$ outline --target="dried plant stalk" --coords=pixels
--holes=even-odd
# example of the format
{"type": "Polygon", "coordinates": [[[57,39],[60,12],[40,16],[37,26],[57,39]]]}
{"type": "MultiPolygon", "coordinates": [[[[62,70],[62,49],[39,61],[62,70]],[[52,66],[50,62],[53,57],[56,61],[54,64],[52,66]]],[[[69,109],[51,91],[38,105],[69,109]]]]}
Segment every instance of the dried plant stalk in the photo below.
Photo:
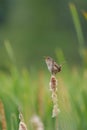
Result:
{"type": "Polygon", "coordinates": [[[20,121],[19,126],[19,130],[27,130],[27,127],[24,121],[24,119],[22,113],[20,111],[19,116],[20,121]]]}
{"type": "Polygon", "coordinates": [[[57,87],[58,83],[56,77],[53,75],[52,74],[50,81],[49,86],[50,84],[50,90],[52,93],[52,98],[53,106],[52,117],[56,117],[60,111],[58,107],[58,103],[57,92],[57,87]]]}
{"type": "Polygon", "coordinates": [[[31,119],[31,120],[34,130],[44,130],[44,126],[42,122],[38,116],[36,115],[34,115],[31,119]]]}
{"type": "Polygon", "coordinates": [[[4,106],[1,100],[0,101],[0,110],[1,122],[2,130],[7,130],[6,118],[5,115],[4,106]]]}

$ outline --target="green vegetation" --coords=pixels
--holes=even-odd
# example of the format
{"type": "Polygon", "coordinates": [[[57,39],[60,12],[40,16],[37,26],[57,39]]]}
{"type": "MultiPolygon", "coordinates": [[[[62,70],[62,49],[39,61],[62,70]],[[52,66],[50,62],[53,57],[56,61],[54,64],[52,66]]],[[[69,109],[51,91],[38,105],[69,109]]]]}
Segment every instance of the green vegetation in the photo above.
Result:
{"type": "MultiPolygon", "coordinates": [[[[71,42],[75,44],[74,48],[76,50],[74,51],[71,50],[70,46],[73,46],[73,44],[67,44],[66,36],[70,38],[69,32],[64,31],[59,33],[63,34],[59,36],[59,38],[63,40],[64,44],[61,46],[67,49],[65,50],[71,51],[75,58],[76,58],[77,51],[82,63],[78,65],[75,63],[70,66],[70,62],[68,62],[64,53],[63,49],[59,49],[59,45],[58,47],[51,49],[54,45],[53,42],[57,44],[58,40],[58,33],[55,28],[54,31],[49,29],[51,25],[55,25],[54,19],[55,10],[53,15],[51,14],[47,7],[45,13],[44,10],[45,4],[40,3],[40,8],[34,13],[38,14],[39,12],[38,19],[39,17],[41,21],[35,21],[36,17],[34,15],[34,21],[33,25],[33,29],[29,23],[28,29],[34,33],[28,33],[27,29],[27,25],[28,19],[26,19],[26,23],[23,21],[22,16],[16,15],[21,21],[25,23],[23,27],[21,32],[21,26],[20,22],[14,20],[14,16],[12,20],[14,24],[17,23],[17,25],[15,28],[12,23],[10,28],[8,27],[10,32],[7,37],[9,38],[11,34],[12,41],[19,43],[24,42],[27,44],[27,42],[31,42],[30,48],[31,51],[29,55],[33,60],[32,55],[34,52],[35,59],[38,63],[41,69],[36,69],[35,65],[27,70],[27,67],[20,69],[17,63],[17,56],[20,56],[19,51],[15,54],[9,41],[5,40],[3,45],[5,53],[10,60],[10,65],[7,61],[9,67],[8,67],[7,71],[2,69],[3,67],[0,69],[0,130],[4,130],[3,127],[7,126],[7,130],[18,130],[19,124],[19,107],[22,112],[25,122],[29,130],[33,130],[31,122],[32,116],[36,115],[40,117],[42,121],[44,126],[44,130],[55,130],[56,123],[58,123],[59,130],[87,130],[87,50],[85,47],[84,39],[85,39],[83,34],[78,12],[74,4],[70,3],[69,6],[69,11],[71,12],[72,20],[74,23],[78,41],[78,52],[76,48],[76,45],[73,37],[71,42]],[[46,53],[53,54],[49,52],[53,51],[53,49],[57,59],[61,65],[64,61],[66,63],[63,65],[62,72],[58,73],[56,77],[58,81],[58,94],[57,92],[58,99],[58,103],[60,110],[58,117],[58,121],[54,118],[52,118],[52,112],[53,106],[51,98],[51,93],[49,89],[50,74],[47,69],[47,66],[43,65],[45,62],[43,59],[42,54],[46,53]],[[32,43],[36,43],[37,42],[39,47],[38,47],[36,52],[32,49],[32,43]],[[45,21],[45,16],[46,12],[49,15],[49,20],[45,21]],[[48,45],[43,44],[47,39],[48,45]],[[31,34],[33,34],[34,38],[32,42],[31,34]],[[39,30],[42,26],[43,33],[39,30]],[[51,48],[48,47],[51,40],[51,48]],[[50,20],[53,23],[50,23],[48,27],[48,24],[50,20]],[[13,33],[10,31],[14,27],[13,33]],[[27,35],[25,36],[24,32],[27,32],[27,35]],[[41,62],[38,61],[41,56],[41,62]],[[44,22],[41,17],[44,17],[44,22]],[[37,29],[40,31],[37,34],[37,29]],[[42,21],[46,24],[43,25],[42,21]],[[46,31],[47,27],[49,32],[46,31]],[[21,38],[17,35],[20,34],[21,38]],[[40,39],[37,38],[41,35],[40,39]],[[40,45],[43,40],[42,46],[40,45]],[[52,36],[52,39],[48,38],[52,36]],[[39,13],[44,13],[42,15],[39,13]],[[15,38],[14,37],[13,37],[16,33],[15,38]],[[17,42],[15,40],[17,37],[17,42]],[[23,36],[24,38],[22,42],[23,36]],[[44,49],[42,49],[43,47],[44,45],[44,49]],[[41,50],[47,50],[46,51],[41,50]],[[29,39],[28,37],[29,34],[29,39]],[[63,39],[62,36],[63,35],[63,39]]],[[[24,9],[23,6],[24,3],[22,3],[21,9],[17,8],[17,13],[22,13],[20,10],[24,9]]],[[[21,49],[25,49],[26,56],[28,52],[28,48],[26,49],[22,43],[21,49]]],[[[56,7],[56,2],[52,7],[52,3],[50,4],[49,9],[56,7]]],[[[28,63],[28,59],[23,60],[23,56],[22,54],[21,59],[22,62],[27,61],[28,63]]],[[[38,2],[33,4],[33,7],[36,7],[36,3],[38,6],[38,2]]],[[[31,60],[31,65],[36,62],[31,60]]],[[[59,41],[61,45],[61,40],[59,40],[59,41]]],[[[27,18],[29,17],[24,16],[27,18]]],[[[36,45],[35,48],[38,46],[36,45]]],[[[28,14],[27,10],[26,11],[28,14]]]]}
{"type": "MultiPolygon", "coordinates": [[[[2,101],[4,105],[7,127],[8,125],[8,130],[13,130],[18,129],[18,106],[22,109],[25,121],[28,127],[31,128],[31,124],[30,120],[34,114],[37,114],[42,120],[44,124],[45,130],[53,130],[55,126],[55,122],[53,118],[51,117],[52,107],[51,94],[49,90],[49,81],[50,77],[47,72],[41,71],[39,73],[33,72],[33,74],[29,73],[25,69],[20,72],[14,67],[13,66],[10,72],[11,73],[5,74],[7,73],[0,72],[0,98],[2,101]]],[[[59,129],[63,130],[67,129],[68,130],[82,130],[82,129],[86,130],[87,128],[87,110],[86,112],[87,106],[87,93],[86,95],[87,89],[87,70],[83,69],[82,68],[82,72],[78,69],[75,67],[73,67],[72,70],[67,69],[65,73],[64,74],[65,69],[63,68],[62,72],[57,75],[58,83],[59,83],[58,88],[58,99],[60,110],[61,111],[59,114],[58,119],[59,129]]]]}
{"type": "MultiPolygon", "coordinates": [[[[51,94],[49,90],[49,84],[50,76],[49,72],[44,69],[44,68],[38,72],[33,69],[33,71],[29,71],[26,69],[22,69],[20,72],[14,64],[14,62],[13,58],[15,59],[12,49],[9,42],[7,41],[6,40],[5,45],[6,49],[9,56],[12,61],[13,65],[10,68],[9,72],[5,73],[7,72],[0,71],[0,98],[3,104],[4,104],[4,108],[6,120],[5,121],[7,125],[8,130],[13,130],[18,129],[19,121],[18,117],[19,113],[18,112],[18,108],[20,107],[23,113],[25,121],[29,129],[32,129],[31,125],[31,121],[32,116],[36,114],[41,118],[45,128],[45,130],[51,130],[55,129],[55,117],[54,119],[51,117],[52,113],[52,108],[53,106],[51,98],[51,94]]],[[[77,67],[73,66],[71,70],[71,67],[70,69],[68,63],[65,63],[63,67],[61,72],[57,75],[58,83],[58,102],[60,110],[61,111],[58,116],[58,125],[59,129],[63,130],[67,129],[68,130],[82,130],[82,129],[86,130],[87,128],[87,123],[86,125],[87,119],[87,110],[86,112],[87,106],[87,102],[86,104],[87,96],[86,92],[87,90],[87,70],[84,68],[77,67]]],[[[56,54],[59,61],[65,61],[65,59],[62,51],[60,50],[56,50],[56,54]]],[[[0,126],[1,127],[2,127],[2,123],[1,121],[0,126]]]]}

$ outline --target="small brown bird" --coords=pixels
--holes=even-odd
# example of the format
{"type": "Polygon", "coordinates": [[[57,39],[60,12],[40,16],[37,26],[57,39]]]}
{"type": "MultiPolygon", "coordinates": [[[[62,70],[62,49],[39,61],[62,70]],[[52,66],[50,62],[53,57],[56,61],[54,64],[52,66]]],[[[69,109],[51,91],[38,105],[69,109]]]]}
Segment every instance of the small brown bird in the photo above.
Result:
{"type": "Polygon", "coordinates": [[[47,65],[48,69],[51,73],[52,74],[54,75],[61,71],[61,69],[62,65],[58,65],[51,57],[47,56],[46,58],[45,56],[45,61],[47,65]]]}

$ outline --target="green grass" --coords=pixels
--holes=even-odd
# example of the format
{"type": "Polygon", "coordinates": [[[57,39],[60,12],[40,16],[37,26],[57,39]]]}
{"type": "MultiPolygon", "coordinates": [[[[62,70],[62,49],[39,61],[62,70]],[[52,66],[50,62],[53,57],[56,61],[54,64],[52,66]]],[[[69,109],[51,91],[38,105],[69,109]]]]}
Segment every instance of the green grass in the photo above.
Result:
{"type": "MultiPolygon", "coordinates": [[[[18,125],[19,121],[18,116],[18,107],[20,107],[23,113],[25,121],[30,130],[31,128],[31,124],[30,120],[34,114],[37,114],[42,120],[44,124],[45,130],[53,130],[55,127],[55,119],[52,119],[51,114],[52,116],[52,108],[51,93],[49,90],[49,83],[50,77],[49,72],[40,71],[39,73],[35,73],[35,75],[31,74],[26,70],[22,70],[19,74],[19,71],[14,67],[12,67],[10,73],[11,74],[5,74],[7,73],[0,72],[0,98],[2,101],[4,105],[6,115],[6,119],[8,128],[8,130],[13,130],[18,129],[18,125]]],[[[86,121],[87,123],[87,113],[86,108],[87,110],[87,92],[86,94],[87,88],[87,71],[83,69],[81,74],[78,69],[73,67],[72,70],[68,70],[66,74],[63,73],[65,72],[58,73],[57,78],[59,83],[58,88],[58,100],[60,111],[58,118],[58,122],[59,130],[82,130],[82,129],[86,130],[87,128],[86,121]]],[[[63,70],[61,71],[64,71],[64,67],[63,70]]]]}

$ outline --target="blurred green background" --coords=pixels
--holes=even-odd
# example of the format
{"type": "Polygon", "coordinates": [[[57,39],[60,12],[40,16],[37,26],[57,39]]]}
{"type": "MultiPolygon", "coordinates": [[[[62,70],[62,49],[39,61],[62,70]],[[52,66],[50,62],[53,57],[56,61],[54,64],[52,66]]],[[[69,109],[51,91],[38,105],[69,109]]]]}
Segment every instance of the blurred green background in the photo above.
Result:
{"type": "Polygon", "coordinates": [[[68,63],[72,65],[73,64],[77,64],[81,63],[80,58],[78,51],[79,46],[76,32],[69,7],[69,3],[72,2],[75,4],[78,11],[80,21],[82,30],[82,33],[84,33],[84,39],[85,37],[84,43],[86,46],[87,37],[86,39],[87,31],[86,33],[87,22],[84,17],[81,11],[86,10],[86,6],[87,2],[84,0],[60,0],[56,1],[56,0],[52,1],[46,0],[36,0],[38,1],[32,0],[4,0],[0,0],[0,62],[0,66],[6,66],[10,62],[8,57],[4,48],[4,40],[8,40],[11,44],[14,51],[17,66],[21,67],[25,67],[25,66],[29,68],[32,66],[36,67],[41,66],[42,62],[42,57],[45,55],[50,55],[54,57],[56,57],[55,52],[56,49],[60,48],[62,49],[67,60],[68,63]]]}
{"type": "Polygon", "coordinates": [[[56,76],[58,80],[58,102],[60,110],[61,111],[58,117],[58,124],[59,130],[87,130],[87,11],[87,1],[85,0],[49,0],[0,0],[0,130],[4,130],[3,125],[5,122],[6,130],[18,130],[19,121],[18,117],[19,115],[18,111],[18,107],[20,107],[23,113],[24,118],[29,130],[37,130],[32,127],[30,120],[35,113],[40,117],[43,123],[45,130],[58,130],[55,126],[56,121],[51,117],[53,104],[51,98],[51,92],[49,91],[49,87],[50,75],[48,71],[43,57],[48,55],[53,57],[57,62],[61,64],[66,61],[62,69],[62,72],[56,76]]]}

